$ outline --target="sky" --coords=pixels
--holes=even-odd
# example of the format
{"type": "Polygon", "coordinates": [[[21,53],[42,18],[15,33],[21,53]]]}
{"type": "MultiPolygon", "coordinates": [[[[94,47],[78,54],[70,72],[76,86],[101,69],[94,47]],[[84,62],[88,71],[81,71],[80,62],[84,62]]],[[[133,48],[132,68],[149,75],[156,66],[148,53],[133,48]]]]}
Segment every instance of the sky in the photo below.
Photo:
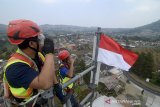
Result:
{"type": "Polygon", "coordinates": [[[93,27],[114,28],[132,28],[140,26],[154,22],[160,19],[160,0],[0,0],[0,24],[8,24],[10,20],[21,19],[28,19],[33,21],[40,25],[44,24],[61,25],[72,25],[88,27],[93,27]]]}

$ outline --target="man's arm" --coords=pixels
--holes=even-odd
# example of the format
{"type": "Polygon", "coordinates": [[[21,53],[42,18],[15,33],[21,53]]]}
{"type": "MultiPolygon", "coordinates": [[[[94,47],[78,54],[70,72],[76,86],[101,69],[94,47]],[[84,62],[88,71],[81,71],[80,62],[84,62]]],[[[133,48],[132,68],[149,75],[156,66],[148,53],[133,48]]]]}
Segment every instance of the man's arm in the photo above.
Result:
{"type": "Polygon", "coordinates": [[[67,72],[67,76],[70,78],[72,78],[74,74],[74,63],[75,59],[74,59],[70,57],[69,56],[69,61],[68,61],[70,68],[69,66],[69,71],[67,72]]]}
{"type": "Polygon", "coordinates": [[[37,89],[47,89],[51,87],[51,85],[52,87],[54,82],[54,84],[58,83],[57,80],[55,73],[55,68],[54,59],[54,55],[51,53],[54,53],[54,46],[53,39],[46,38],[44,42],[44,45],[42,49],[45,54],[46,54],[45,56],[45,60],[44,65],[39,75],[31,82],[30,87],[37,89]]]}
{"type": "Polygon", "coordinates": [[[55,78],[55,72],[54,59],[54,55],[52,54],[46,54],[45,59],[44,66],[43,66],[41,71],[39,75],[35,78],[34,79],[31,83],[29,87],[36,89],[47,89],[51,87],[52,85],[53,87],[53,81],[57,80],[55,78]]]}

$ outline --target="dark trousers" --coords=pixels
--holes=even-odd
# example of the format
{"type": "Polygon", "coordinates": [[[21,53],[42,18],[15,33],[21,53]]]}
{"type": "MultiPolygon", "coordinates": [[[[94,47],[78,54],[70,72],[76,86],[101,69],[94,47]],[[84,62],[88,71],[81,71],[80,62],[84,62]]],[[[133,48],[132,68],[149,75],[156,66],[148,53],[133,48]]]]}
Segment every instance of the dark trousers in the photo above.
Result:
{"type": "Polygon", "coordinates": [[[74,95],[72,94],[70,98],[70,99],[72,106],[73,107],[79,107],[79,105],[74,95]]]}

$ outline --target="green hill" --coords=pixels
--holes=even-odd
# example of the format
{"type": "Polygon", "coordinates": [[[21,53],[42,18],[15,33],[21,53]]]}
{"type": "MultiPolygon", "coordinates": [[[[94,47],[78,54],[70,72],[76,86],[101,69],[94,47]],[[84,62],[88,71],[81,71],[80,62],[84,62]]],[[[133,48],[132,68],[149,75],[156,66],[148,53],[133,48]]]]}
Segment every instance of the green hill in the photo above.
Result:
{"type": "Polygon", "coordinates": [[[118,36],[132,36],[147,37],[147,38],[158,37],[159,39],[160,33],[160,20],[157,21],[143,26],[138,27],[123,31],[115,32],[113,32],[113,35],[118,36]]]}

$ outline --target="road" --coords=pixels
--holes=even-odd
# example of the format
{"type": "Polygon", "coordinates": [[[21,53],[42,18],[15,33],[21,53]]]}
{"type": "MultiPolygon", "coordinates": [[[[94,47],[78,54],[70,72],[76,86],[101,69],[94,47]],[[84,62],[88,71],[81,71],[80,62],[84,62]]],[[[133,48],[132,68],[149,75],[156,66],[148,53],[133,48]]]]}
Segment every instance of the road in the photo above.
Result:
{"type": "Polygon", "coordinates": [[[137,81],[132,77],[129,75],[129,72],[123,71],[123,74],[131,81],[138,86],[144,89],[145,90],[149,91],[149,92],[154,94],[160,96],[160,92],[157,91],[145,86],[145,85],[142,84],[137,81]]]}

